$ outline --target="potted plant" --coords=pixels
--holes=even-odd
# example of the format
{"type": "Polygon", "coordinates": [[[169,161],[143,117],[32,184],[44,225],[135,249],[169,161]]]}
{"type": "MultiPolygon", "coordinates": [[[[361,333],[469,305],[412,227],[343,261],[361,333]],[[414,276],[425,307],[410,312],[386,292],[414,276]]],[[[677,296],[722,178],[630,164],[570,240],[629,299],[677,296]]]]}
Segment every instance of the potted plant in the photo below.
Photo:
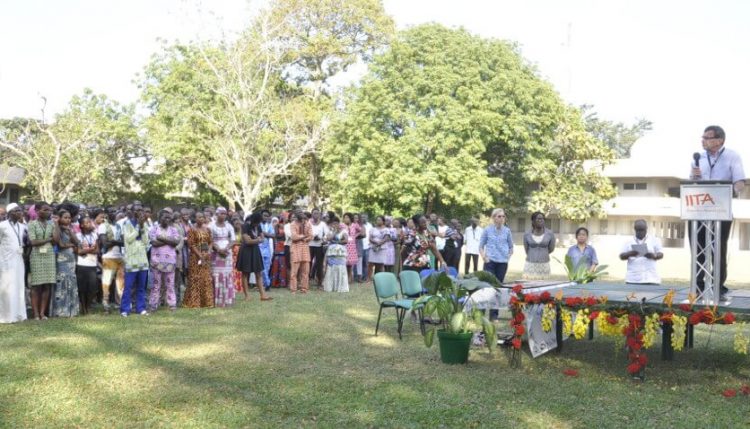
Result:
{"type": "MultiPolygon", "coordinates": [[[[592,282],[599,277],[607,274],[606,270],[609,265],[599,265],[592,271],[584,264],[580,263],[574,266],[572,259],[569,255],[565,255],[563,266],[564,266],[568,277],[569,281],[578,283],[579,284],[584,284],[592,282]]],[[[554,258],[559,262],[560,259],[554,258]]]]}
{"type": "Polygon", "coordinates": [[[424,316],[437,316],[440,321],[438,325],[434,325],[425,333],[424,340],[427,347],[432,347],[436,332],[440,343],[441,360],[447,364],[466,363],[473,333],[479,329],[483,331],[486,339],[485,343],[490,350],[494,350],[495,326],[480,310],[474,309],[469,313],[464,309],[471,292],[479,288],[492,287],[490,284],[475,278],[461,280],[452,278],[444,272],[433,273],[424,279],[423,286],[428,292],[413,303],[414,308],[422,307],[424,316]]]}

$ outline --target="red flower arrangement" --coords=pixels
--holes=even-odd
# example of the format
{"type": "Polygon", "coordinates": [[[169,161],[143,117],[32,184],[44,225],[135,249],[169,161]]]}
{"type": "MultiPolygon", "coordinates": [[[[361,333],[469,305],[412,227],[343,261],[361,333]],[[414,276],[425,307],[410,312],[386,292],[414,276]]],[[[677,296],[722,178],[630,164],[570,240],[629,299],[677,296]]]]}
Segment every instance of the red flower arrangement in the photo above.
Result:
{"type": "Polygon", "coordinates": [[[578,376],[578,371],[573,369],[565,369],[563,372],[564,375],[574,377],[578,376]]]}
{"type": "Polygon", "coordinates": [[[727,398],[732,398],[736,396],[737,395],[737,391],[734,389],[727,389],[722,392],[722,395],[727,398]]]}
{"type": "MultiPolygon", "coordinates": [[[[644,319],[652,310],[647,312],[640,308],[623,307],[616,304],[607,306],[607,296],[569,297],[563,298],[561,292],[554,298],[547,290],[539,294],[524,293],[522,284],[516,284],[512,289],[510,300],[510,307],[512,314],[512,318],[510,322],[513,334],[511,345],[514,350],[512,357],[512,362],[520,363],[520,351],[522,344],[522,336],[527,332],[524,325],[525,317],[522,310],[526,304],[552,304],[572,310],[587,309],[591,310],[588,317],[591,322],[595,321],[600,316],[600,310],[608,313],[606,321],[611,325],[618,325],[620,316],[627,315],[629,324],[621,332],[626,338],[629,363],[626,370],[635,377],[643,379],[643,375],[648,362],[648,358],[643,347],[645,323],[644,319]],[[596,311],[591,307],[597,307],[596,311]]],[[[689,325],[706,324],[733,324],[737,318],[730,312],[720,314],[710,308],[694,310],[692,303],[677,306],[682,314],[687,317],[689,325]]],[[[676,312],[672,309],[671,302],[666,302],[667,308],[663,310],[659,309],[655,310],[663,324],[671,324],[676,312]]],[[[740,391],[745,395],[750,395],[750,386],[744,385],[740,391]]],[[[563,371],[566,375],[575,376],[578,372],[572,369],[563,371]]],[[[737,394],[736,390],[729,389],[724,392],[733,391],[733,397],[737,394]]]]}

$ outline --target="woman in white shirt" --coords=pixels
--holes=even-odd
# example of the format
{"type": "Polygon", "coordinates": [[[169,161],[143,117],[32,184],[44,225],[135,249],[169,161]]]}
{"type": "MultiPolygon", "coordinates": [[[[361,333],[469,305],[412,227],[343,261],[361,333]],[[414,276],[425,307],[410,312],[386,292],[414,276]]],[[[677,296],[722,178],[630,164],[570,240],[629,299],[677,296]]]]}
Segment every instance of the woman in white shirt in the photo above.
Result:
{"type": "Polygon", "coordinates": [[[80,224],[81,231],[77,235],[79,243],[76,270],[76,275],[80,305],[80,312],[83,316],[88,313],[91,302],[97,297],[99,286],[97,278],[97,258],[99,245],[97,236],[92,219],[87,216],[83,218],[80,224]]]}

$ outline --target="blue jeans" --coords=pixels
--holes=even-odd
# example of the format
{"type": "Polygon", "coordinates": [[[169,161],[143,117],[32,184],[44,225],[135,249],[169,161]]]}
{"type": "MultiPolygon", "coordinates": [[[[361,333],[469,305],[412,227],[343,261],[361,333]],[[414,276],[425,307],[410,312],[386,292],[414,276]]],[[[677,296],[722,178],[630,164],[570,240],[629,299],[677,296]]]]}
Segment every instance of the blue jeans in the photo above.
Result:
{"type": "MultiPolygon", "coordinates": [[[[504,278],[508,268],[508,262],[495,262],[490,260],[484,263],[483,270],[491,273],[497,278],[500,283],[504,282],[504,278]]],[[[498,319],[499,314],[498,310],[490,310],[490,320],[494,320],[498,319]]]]}
{"type": "Polygon", "coordinates": [[[484,263],[483,270],[492,273],[498,280],[501,284],[503,282],[508,268],[508,262],[500,262],[488,261],[484,263]]]}
{"type": "Polygon", "coordinates": [[[131,292],[133,287],[135,286],[136,294],[136,312],[139,313],[146,310],[146,287],[148,275],[148,270],[141,270],[143,271],[131,272],[125,272],[125,285],[121,300],[120,313],[130,313],[131,307],[131,292]]]}
{"type": "Polygon", "coordinates": [[[362,254],[362,273],[360,273],[361,279],[363,282],[368,280],[368,275],[369,269],[368,271],[369,253],[369,249],[363,249],[362,254]]]}

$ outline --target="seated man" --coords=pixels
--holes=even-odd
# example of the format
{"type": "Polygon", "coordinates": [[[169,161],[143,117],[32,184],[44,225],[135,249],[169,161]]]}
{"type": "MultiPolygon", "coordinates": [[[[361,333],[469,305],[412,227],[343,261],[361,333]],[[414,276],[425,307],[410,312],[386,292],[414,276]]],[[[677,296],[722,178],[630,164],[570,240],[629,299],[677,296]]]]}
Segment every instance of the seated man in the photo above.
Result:
{"type": "Polygon", "coordinates": [[[637,284],[660,284],[661,280],[656,267],[656,261],[663,258],[662,248],[660,240],[655,237],[647,235],[647,224],[645,220],[639,219],[634,224],[635,236],[630,238],[624,245],[620,257],[621,260],[627,260],[627,270],[625,279],[626,283],[637,284]]]}

